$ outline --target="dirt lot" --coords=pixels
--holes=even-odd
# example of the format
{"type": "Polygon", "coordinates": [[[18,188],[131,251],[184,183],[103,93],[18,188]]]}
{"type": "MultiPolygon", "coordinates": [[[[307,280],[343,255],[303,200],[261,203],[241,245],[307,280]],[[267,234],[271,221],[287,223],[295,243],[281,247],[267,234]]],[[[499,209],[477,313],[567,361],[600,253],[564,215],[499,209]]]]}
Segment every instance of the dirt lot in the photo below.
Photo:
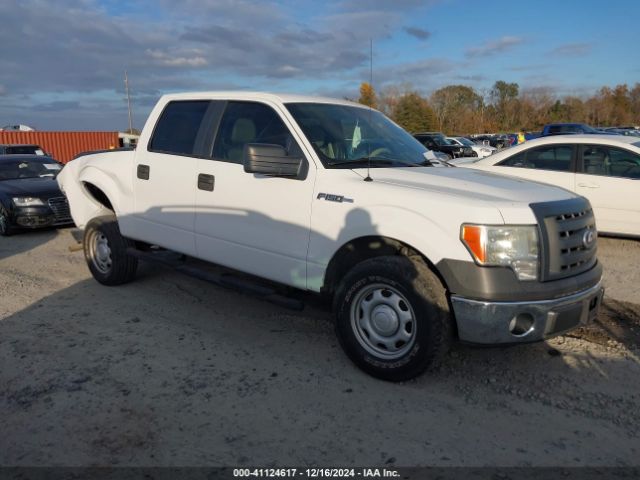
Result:
{"type": "Polygon", "coordinates": [[[333,334],[330,313],[314,304],[296,313],[150,265],[142,266],[138,281],[124,287],[104,288],[91,279],[80,252],[71,253],[68,230],[30,233],[0,240],[0,465],[273,465],[451,465],[620,466],[637,465],[640,454],[640,242],[602,239],[599,253],[605,268],[607,293],[603,315],[596,325],[546,343],[510,348],[478,349],[456,346],[441,370],[404,384],[383,383],[360,372],[345,358],[333,334]]]}

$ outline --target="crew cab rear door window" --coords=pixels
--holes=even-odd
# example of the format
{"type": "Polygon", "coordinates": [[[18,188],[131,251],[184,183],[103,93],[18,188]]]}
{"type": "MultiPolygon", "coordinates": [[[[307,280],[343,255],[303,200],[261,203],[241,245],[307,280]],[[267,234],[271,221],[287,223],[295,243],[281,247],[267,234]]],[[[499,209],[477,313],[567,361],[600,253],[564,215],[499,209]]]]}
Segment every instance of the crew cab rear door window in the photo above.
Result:
{"type": "Polygon", "coordinates": [[[153,152],[182,155],[197,156],[203,155],[207,152],[202,151],[203,137],[209,134],[203,126],[203,120],[211,103],[210,101],[172,101],[166,105],[155,127],[148,149],[153,152]]]}
{"type": "Polygon", "coordinates": [[[229,101],[220,123],[213,149],[213,159],[242,164],[244,144],[252,143],[275,144],[285,148],[289,155],[302,155],[301,151],[285,124],[276,112],[270,107],[264,104],[255,102],[229,101]]]}

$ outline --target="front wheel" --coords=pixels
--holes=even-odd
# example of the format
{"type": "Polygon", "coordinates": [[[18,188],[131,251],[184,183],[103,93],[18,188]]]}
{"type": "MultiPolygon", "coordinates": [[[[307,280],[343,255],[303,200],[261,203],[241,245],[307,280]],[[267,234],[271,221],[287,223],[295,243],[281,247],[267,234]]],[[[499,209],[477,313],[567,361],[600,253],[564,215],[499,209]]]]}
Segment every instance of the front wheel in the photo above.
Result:
{"type": "Polygon", "coordinates": [[[10,236],[12,232],[12,229],[10,223],[9,217],[4,211],[0,210],[0,236],[10,236]]]}
{"type": "Polygon", "coordinates": [[[436,275],[421,261],[399,256],[385,256],[367,260],[357,265],[345,276],[336,293],[334,308],[336,313],[336,332],[343,348],[352,361],[369,374],[389,381],[403,381],[413,378],[428,368],[436,365],[447,351],[451,341],[451,322],[445,290],[436,275]]]}
{"type": "Polygon", "coordinates": [[[117,221],[114,216],[105,216],[92,219],[87,225],[84,233],[83,246],[85,258],[91,273],[98,282],[110,286],[124,284],[134,279],[138,263],[137,259],[127,253],[127,248],[135,246],[133,242],[121,235],[117,221]]]}

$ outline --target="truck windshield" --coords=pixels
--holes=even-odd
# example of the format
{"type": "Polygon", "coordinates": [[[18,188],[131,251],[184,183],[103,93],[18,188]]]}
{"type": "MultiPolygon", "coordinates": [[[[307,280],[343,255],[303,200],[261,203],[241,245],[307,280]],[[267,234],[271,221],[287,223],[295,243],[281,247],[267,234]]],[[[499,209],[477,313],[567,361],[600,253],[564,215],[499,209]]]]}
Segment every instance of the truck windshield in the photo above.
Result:
{"type": "Polygon", "coordinates": [[[428,150],[408,133],[379,112],[363,108],[332,104],[308,103],[289,103],[287,108],[306,136],[326,168],[365,168],[370,164],[371,168],[384,167],[430,166],[433,164],[424,155],[428,150]]]}

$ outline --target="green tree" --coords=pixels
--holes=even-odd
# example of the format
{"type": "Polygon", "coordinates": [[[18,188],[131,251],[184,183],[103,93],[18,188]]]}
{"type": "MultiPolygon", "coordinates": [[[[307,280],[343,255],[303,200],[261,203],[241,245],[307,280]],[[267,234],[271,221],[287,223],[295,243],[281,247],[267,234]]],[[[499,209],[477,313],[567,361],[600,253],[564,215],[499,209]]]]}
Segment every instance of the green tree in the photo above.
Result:
{"type": "Polygon", "coordinates": [[[629,97],[630,99],[630,104],[631,122],[636,125],[640,124],[640,83],[636,83],[630,91],[629,97]]]}
{"type": "Polygon", "coordinates": [[[360,86],[360,97],[358,100],[359,103],[369,106],[373,108],[377,108],[377,101],[376,94],[374,90],[372,85],[366,82],[362,82],[360,86]]]}
{"type": "Polygon", "coordinates": [[[483,100],[481,96],[477,94],[473,88],[463,85],[450,85],[437,90],[430,96],[430,103],[434,110],[438,121],[438,129],[451,134],[472,131],[474,125],[480,118],[482,114],[483,100]]]}
{"type": "Polygon", "coordinates": [[[416,92],[410,92],[400,97],[395,107],[393,114],[393,118],[401,127],[410,132],[415,132],[432,130],[436,128],[437,124],[434,111],[429,105],[427,101],[416,92]]]}
{"type": "Polygon", "coordinates": [[[518,83],[508,83],[501,80],[496,81],[490,93],[490,97],[492,101],[497,123],[500,129],[504,131],[521,127],[515,125],[518,119],[520,107],[518,99],[519,87],[518,83]]]}
{"type": "Polygon", "coordinates": [[[500,105],[517,98],[519,93],[519,85],[516,83],[508,83],[504,81],[500,80],[501,81],[496,81],[490,93],[492,100],[495,105],[500,105]]]}

